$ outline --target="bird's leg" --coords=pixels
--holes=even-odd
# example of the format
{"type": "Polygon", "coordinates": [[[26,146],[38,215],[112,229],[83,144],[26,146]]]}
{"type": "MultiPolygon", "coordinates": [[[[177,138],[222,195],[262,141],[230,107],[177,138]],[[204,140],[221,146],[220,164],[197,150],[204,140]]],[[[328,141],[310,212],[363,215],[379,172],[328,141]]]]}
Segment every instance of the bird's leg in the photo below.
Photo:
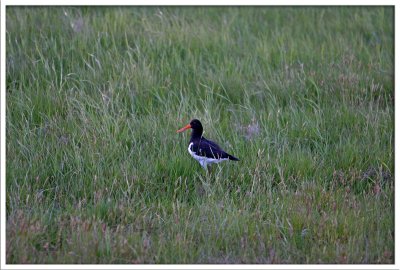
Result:
{"type": "Polygon", "coordinates": [[[200,160],[202,161],[199,161],[201,166],[207,171],[207,164],[204,160],[200,160]]]}
{"type": "Polygon", "coordinates": [[[212,165],[210,164],[208,165],[207,166],[207,171],[210,175],[211,174],[213,170],[212,169],[212,165]]]}

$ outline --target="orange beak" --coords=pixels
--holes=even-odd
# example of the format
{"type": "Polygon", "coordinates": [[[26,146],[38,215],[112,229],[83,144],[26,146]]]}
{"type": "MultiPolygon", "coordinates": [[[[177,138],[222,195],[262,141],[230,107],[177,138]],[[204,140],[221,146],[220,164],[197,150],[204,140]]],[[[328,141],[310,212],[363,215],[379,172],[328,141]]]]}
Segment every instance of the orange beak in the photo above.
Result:
{"type": "Polygon", "coordinates": [[[184,127],[178,130],[177,129],[177,133],[183,132],[184,131],[192,127],[191,126],[189,123],[188,125],[187,125],[184,127]]]}

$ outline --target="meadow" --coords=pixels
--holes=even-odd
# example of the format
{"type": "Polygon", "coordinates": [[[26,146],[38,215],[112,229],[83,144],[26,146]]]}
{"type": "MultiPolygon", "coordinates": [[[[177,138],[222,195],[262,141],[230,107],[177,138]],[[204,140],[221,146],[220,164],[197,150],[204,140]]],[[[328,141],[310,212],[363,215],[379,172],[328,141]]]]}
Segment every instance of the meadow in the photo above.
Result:
{"type": "Polygon", "coordinates": [[[393,264],[394,258],[394,7],[19,7],[7,6],[6,15],[6,263],[13,264],[85,263],[90,264],[237,264],[393,264]],[[191,132],[177,134],[176,130],[189,123],[193,117],[202,120],[206,137],[215,141],[241,161],[215,164],[208,175],[186,150],[191,132]]]}

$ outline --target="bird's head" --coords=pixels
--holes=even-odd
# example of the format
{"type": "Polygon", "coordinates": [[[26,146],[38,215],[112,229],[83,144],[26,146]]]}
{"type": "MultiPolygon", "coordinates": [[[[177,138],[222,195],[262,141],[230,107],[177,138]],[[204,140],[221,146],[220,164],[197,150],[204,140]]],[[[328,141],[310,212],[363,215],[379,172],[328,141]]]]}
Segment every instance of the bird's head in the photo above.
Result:
{"type": "Polygon", "coordinates": [[[190,128],[201,133],[202,133],[203,129],[201,122],[197,119],[194,119],[190,121],[190,123],[185,126],[177,131],[177,133],[183,132],[184,131],[190,128]]]}

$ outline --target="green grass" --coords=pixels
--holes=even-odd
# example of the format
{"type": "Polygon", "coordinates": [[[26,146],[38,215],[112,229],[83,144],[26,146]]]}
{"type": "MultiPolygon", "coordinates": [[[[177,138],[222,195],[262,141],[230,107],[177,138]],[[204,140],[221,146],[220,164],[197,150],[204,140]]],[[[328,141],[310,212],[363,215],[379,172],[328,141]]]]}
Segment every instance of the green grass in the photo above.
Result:
{"type": "Polygon", "coordinates": [[[6,7],[6,90],[7,104],[6,127],[7,140],[6,185],[6,259],[8,263],[347,263],[394,263],[394,7],[132,7],[6,7]],[[189,132],[176,135],[176,131],[194,118],[201,119],[206,135],[242,161],[216,165],[208,176],[187,151],[189,132]]]}

